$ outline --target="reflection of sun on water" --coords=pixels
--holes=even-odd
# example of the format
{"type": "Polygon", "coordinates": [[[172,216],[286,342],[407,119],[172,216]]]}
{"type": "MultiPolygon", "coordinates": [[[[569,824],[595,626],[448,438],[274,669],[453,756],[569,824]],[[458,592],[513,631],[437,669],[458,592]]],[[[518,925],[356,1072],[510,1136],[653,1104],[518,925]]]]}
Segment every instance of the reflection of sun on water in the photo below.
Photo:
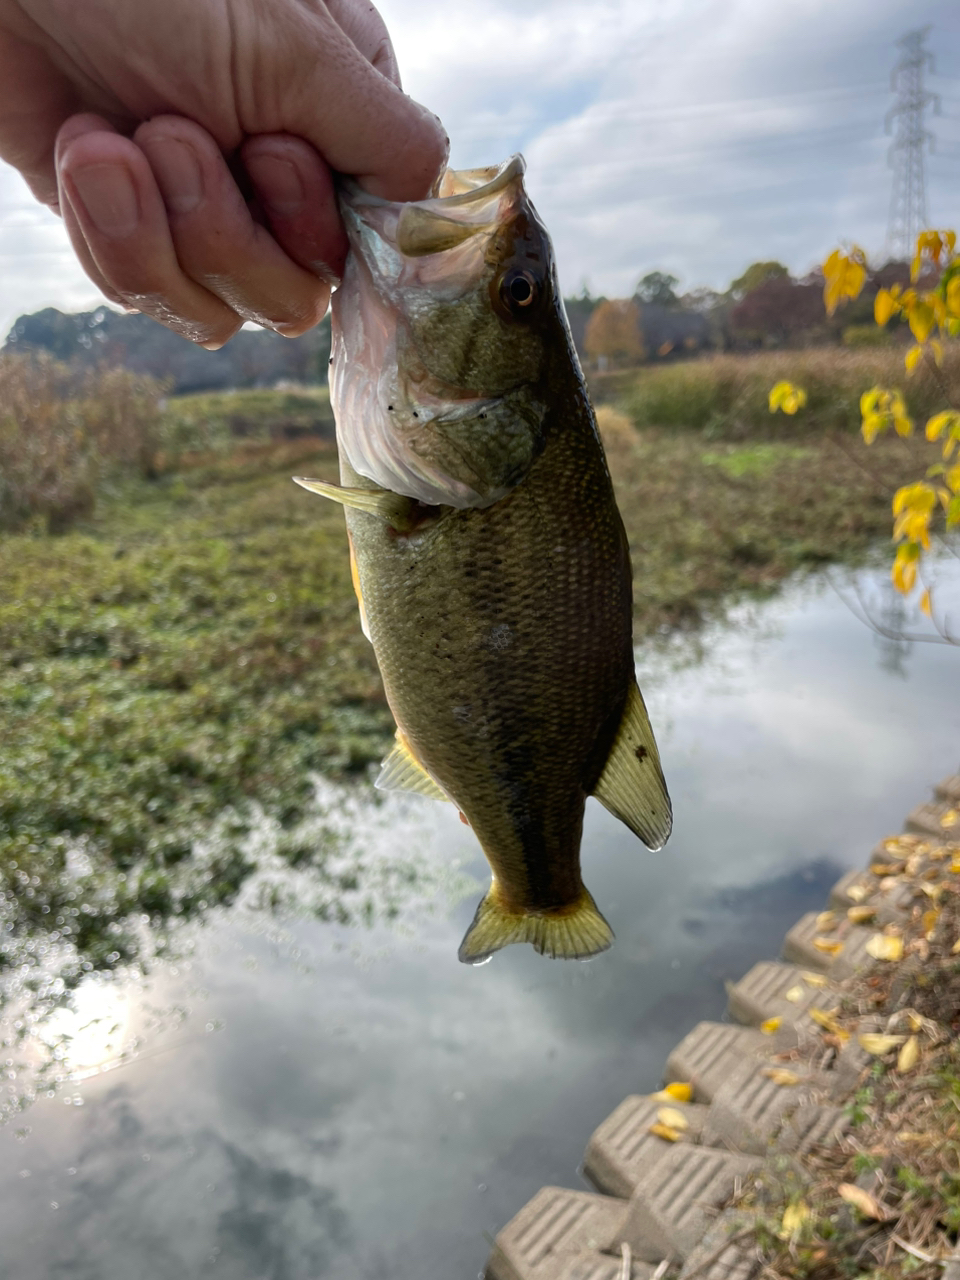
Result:
{"type": "Polygon", "coordinates": [[[122,1056],[125,1035],[130,1017],[129,999],[114,983],[87,981],[74,992],[73,1007],[57,1010],[49,1019],[43,1029],[42,1038],[75,1080],[117,1064],[122,1056]]]}

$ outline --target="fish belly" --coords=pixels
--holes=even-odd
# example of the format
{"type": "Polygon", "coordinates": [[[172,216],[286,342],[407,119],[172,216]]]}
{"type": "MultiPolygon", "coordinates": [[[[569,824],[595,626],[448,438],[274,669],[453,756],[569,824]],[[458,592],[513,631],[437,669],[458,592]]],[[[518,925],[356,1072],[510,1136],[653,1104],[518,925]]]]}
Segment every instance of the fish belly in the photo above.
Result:
{"type": "MultiPolygon", "coordinates": [[[[631,576],[626,541],[600,446],[592,429],[556,431],[522,483],[491,508],[449,512],[411,535],[399,535],[374,515],[348,509],[347,516],[365,614],[391,709],[416,758],[456,803],[473,828],[493,869],[495,889],[505,910],[520,913],[560,910],[582,899],[579,852],[585,798],[601,774],[633,680],[631,576]]],[[[344,485],[370,485],[345,467],[344,485]]]]}

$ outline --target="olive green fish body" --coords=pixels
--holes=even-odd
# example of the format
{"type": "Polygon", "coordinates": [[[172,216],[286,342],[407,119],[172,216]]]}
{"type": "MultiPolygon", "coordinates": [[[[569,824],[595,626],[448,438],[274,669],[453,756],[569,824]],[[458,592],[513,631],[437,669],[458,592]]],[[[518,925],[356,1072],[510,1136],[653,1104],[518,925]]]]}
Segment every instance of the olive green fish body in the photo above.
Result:
{"type": "Polygon", "coordinates": [[[523,163],[518,157],[497,169],[445,174],[438,196],[412,205],[391,204],[351,187],[340,199],[352,251],[334,302],[332,396],[341,456],[341,486],[300,478],[303,486],[344,504],[364,628],[374,647],[399,736],[377,783],[452,800],[474,831],[492,868],[493,881],[460,948],[460,959],[476,964],[507,944],[524,941],[552,956],[586,957],[609,947],[613,934],[580,880],[580,844],[586,796],[594,795],[654,849],[670,834],[671,813],[653,734],[633,672],[631,574],[625,534],[559,295],[548,237],[522,186],[523,163]]]}
{"type": "MultiPolygon", "coordinates": [[[[398,534],[376,516],[348,509],[347,518],[370,635],[396,722],[418,760],[466,816],[491,863],[503,905],[510,911],[563,911],[581,900],[579,850],[584,803],[603,769],[633,677],[630,570],[624,534],[601,449],[582,390],[572,378],[555,392],[562,406],[548,423],[546,445],[524,481],[496,504],[484,509],[448,510],[410,534],[398,534]],[[570,496],[558,506],[558,491],[570,496]]],[[[344,474],[345,485],[359,478],[344,474]]]]}

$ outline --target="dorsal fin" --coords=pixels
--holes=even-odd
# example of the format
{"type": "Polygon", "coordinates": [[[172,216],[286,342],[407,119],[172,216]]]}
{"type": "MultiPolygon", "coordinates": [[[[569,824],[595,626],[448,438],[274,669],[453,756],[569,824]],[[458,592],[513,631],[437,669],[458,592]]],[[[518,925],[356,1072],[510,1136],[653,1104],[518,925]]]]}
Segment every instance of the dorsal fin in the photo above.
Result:
{"type": "Polygon", "coordinates": [[[661,768],[658,750],[640,690],[635,681],[631,685],[619,728],[601,777],[593,792],[605,807],[629,827],[652,850],[662,849],[672,830],[672,808],[661,768]]]}
{"type": "Polygon", "coordinates": [[[398,728],[394,747],[384,761],[375,783],[377,789],[407,791],[427,796],[442,801],[448,801],[447,795],[419,763],[413,755],[402,732],[398,728]]]}

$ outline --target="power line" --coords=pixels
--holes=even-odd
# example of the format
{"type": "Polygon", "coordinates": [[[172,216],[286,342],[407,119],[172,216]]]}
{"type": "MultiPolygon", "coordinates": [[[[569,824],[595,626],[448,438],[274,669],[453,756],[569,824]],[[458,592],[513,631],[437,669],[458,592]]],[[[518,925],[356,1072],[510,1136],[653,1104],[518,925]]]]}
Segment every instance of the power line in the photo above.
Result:
{"type": "Polygon", "coordinates": [[[923,89],[923,74],[925,69],[933,70],[933,55],[922,46],[929,26],[906,34],[897,42],[902,54],[893,71],[892,86],[899,96],[886,118],[887,131],[896,124],[894,139],[889,152],[889,161],[894,173],[887,237],[887,249],[891,257],[905,259],[912,257],[918,232],[928,226],[924,166],[924,144],[933,143],[933,134],[924,128],[924,113],[931,104],[939,115],[940,96],[923,89]]]}

